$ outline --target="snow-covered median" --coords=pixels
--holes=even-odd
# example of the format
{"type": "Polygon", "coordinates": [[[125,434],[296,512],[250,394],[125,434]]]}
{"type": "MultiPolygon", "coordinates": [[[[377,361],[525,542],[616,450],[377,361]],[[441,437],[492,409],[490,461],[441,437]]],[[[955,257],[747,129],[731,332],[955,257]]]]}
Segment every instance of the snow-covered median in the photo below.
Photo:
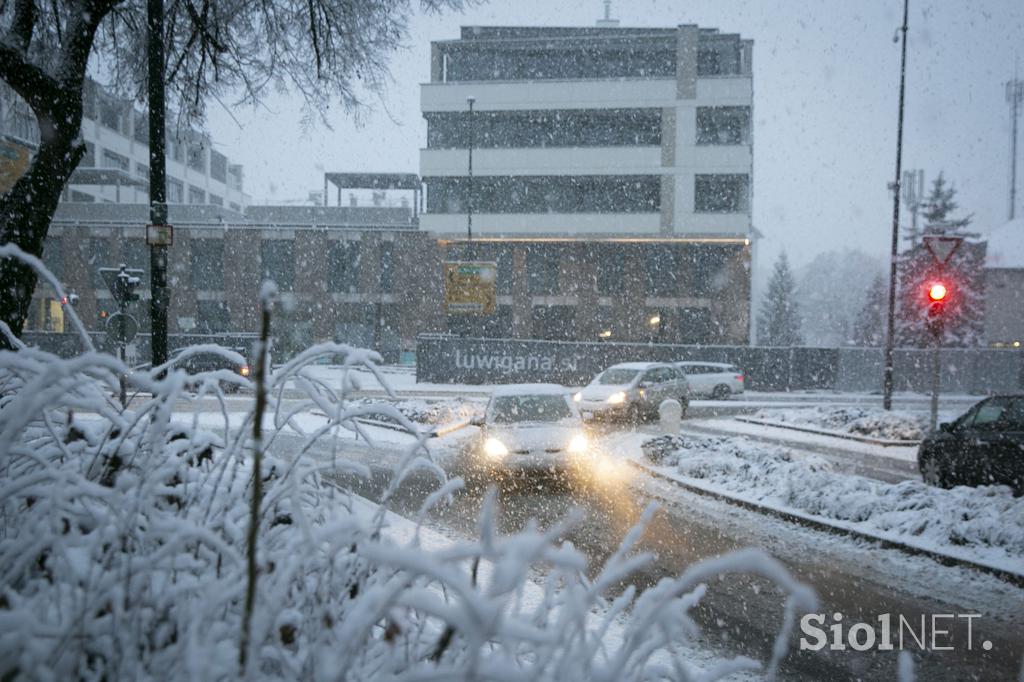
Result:
{"type": "Polygon", "coordinates": [[[892,484],[858,476],[835,473],[825,459],[806,458],[794,459],[785,447],[756,443],[741,437],[704,437],[664,436],[646,441],[642,447],[647,458],[686,483],[784,511],[796,513],[886,539],[972,561],[1024,575],[1024,498],[1014,498],[1008,488],[997,486],[943,490],[913,480],[892,484]]]}
{"type": "Polygon", "coordinates": [[[928,431],[928,420],[926,415],[901,411],[887,411],[880,408],[868,407],[815,407],[811,408],[769,408],[760,410],[751,416],[760,422],[806,427],[879,439],[905,441],[920,441],[928,431]]]}

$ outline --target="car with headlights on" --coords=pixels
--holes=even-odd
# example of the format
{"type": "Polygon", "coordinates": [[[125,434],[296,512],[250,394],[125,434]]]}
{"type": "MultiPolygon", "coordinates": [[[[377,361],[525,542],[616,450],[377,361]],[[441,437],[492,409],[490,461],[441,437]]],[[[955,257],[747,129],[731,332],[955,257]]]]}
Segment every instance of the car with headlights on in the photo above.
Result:
{"type": "Polygon", "coordinates": [[[669,363],[633,362],[613,365],[599,374],[585,387],[573,396],[574,402],[582,412],[591,414],[596,418],[613,419],[637,422],[645,418],[658,416],[659,407],[665,399],[678,400],[685,413],[689,403],[689,388],[685,375],[669,363]]]}
{"type": "Polygon", "coordinates": [[[468,453],[472,469],[493,474],[501,472],[556,472],[567,469],[574,459],[587,456],[590,444],[581,416],[564,387],[551,384],[522,384],[496,387],[482,416],[471,423],[480,427],[478,436],[471,444],[468,453]]]}
{"type": "Polygon", "coordinates": [[[1024,495],[1024,394],[992,396],[978,403],[953,422],[941,424],[939,430],[924,438],[919,446],[918,461],[923,480],[929,484],[945,488],[957,485],[1006,485],[1013,489],[1016,495],[1024,495]]]}
{"type": "Polygon", "coordinates": [[[207,345],[182,348],[173,353],[169,363],[175,368],[184,370],[191,377],[185,385],[194,391],[201,384],[200,375],[215,378],[219,372],[223,377],[216,382],[224,392],[237,392],[243,383],[234,379],[232,375],[248,380],[251,375],[251,367],[243,356],[244,349],[230,348],[209,344],[207,345]]]}

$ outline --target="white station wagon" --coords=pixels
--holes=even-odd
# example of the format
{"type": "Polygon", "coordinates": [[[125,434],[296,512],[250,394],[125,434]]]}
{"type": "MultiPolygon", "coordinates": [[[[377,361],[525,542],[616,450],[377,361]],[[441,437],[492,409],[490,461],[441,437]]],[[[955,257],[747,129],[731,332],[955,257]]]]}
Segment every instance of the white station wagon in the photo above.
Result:
{"type": "Polygon", "coordinates": [[[726,399],[733,395],[742,394],[744,390],[744,374],[742,370],[733,365],[725,363],[701,362],[695,362],[687,361],[674,364],[685,374],[689,383],[691,392],[695,395],[717,399],[726,399]]]}

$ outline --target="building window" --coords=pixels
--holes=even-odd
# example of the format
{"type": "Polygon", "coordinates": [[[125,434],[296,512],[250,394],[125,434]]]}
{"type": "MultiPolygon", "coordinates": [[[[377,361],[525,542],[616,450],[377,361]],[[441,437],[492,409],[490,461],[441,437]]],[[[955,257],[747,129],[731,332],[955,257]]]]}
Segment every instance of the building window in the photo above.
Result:
{"type": "Polygon", "coordinates": [[[215,334],[228,332],[230,324],[230,314],[224,301],[197,301],[197,310],[196,333],[203,334],[215,334]]]}
{"type": "MultiPolygon", "coordinates": [[[[474,178],[472,185],[473,210],[478,213],[652,213],[660,210],[660,177],[655,175],[637,175],[633,176],[491,176],[474,178]]],[[[469,178],[461,177],[426,178],[428,211],[432,213],[461,213],[465,211],[470,190],[469,178]]]]}
{"type": "Polygon", "coordinates": [[[726,248],[714,246],[691,246],[686,248],[683,257],[683,264],[689,275],[686,289],[689,296],[702,297],[713,295],[728,286],[728,274],[725,267],[729,252],[726,248]]]}
{"type": "Polygon", "coordinates": [[[229,203],[229,208],[233,211],[240,213],[241,211],[241,207],[238,203],[232,202],[229,203]]]}
{"type": "Polygon", "coordinates": [[[644,259],[645,283],[646,294],[653,296],[677,296],[679,289],[678,283],[679,277],[679,269],[675,253],[670,247],[662,246],[656,246],[648,249],[644,259]]]}
{"type": "Polygon", "coordinates": [[[577,36],[569,36],[573,43],[553,44],[555,40],[545,39],[523,49],[495,50],[489,40],[482,47],[465,42],[445,47],[444,55],[447,66],[446,81],[465,81],[638,78],[674,78],[676,74],[677,50],[674,35],[655,41],[601,45],[580,45],[577,36]]]}
{"type": "Polygon", "coordinates": [[[544,248],[536,248],[528,251],[527,256],[528,290],[531,295],[551,295],[558,293],[559,283],[560,253],[558,249],[544,248]]]}
{"type": "Polygon", "coordinates": [[[384,292],[388,292],[392,291],[394,283],[394,263],[393,252],[394,243],[386,241],[379,243],[379,291],[384,292]]]}
{"type": "Polygon", "coordinates": [[[95,147],[93,143],[85,141],[86,151],[79,165],[84,168],[87,167],[91,168],[96,166],[96,158],[95,147]]]}
{"type": "Polygon", "coordinates": [[[148,145],[149,141],[149,121],[147,116],[137,111],[133,111],[133,134],[135,141],[148,145]]]}
{"type": "Polygon", "coordinates": [[[697,145],[733,145],[750,144],[750,107],[697,107],[697,145]]]}
{"type": "Polygon", "coordinates": [[[224,252],[224,243],[222,239],[194,239],[190,243],[192,287],[197,290],[216,291],[223,290],[224,252]]]}
{"type": "Polygon", "coordinates": [[[130,269],[138,269],[143,271],[139,289],[148,289],[150,285],[150,248],[144,239],[126,239],[122,241],[122,252],[121,261],[130,269]]]}
{"type": "Polygon", "coordinates": [[[130,161],[127,157],[110,150],[104,149],[102,159],[103,167],[106,168],[116,169],[128,172],[130,167],[130,161]]]}
{"type": "Polygon", "coordinates": [[[475,148],[621,146],[656,146],[661,144],[661,109],[643,109],[504,111],[487,111],[475,113],[471,120],[467,112],[433,112],[424,114],[428,125],[428,148],[468,148],[471,134],[475,148]]]}
{"type": "Polygon", "coordinates": [[[701,77],[708,76],[742,75],[742,44],[735,40],[719,41],[702,41],[698,48],[697,59],[697,75],[701,77]]]}
{"type": "Polygon", "coordinates": [[[70,201],[84,203],[94,203],[96,200],[93,195],[75,190],[70,190],[70,201]]]}
{"type": "Polygon", "coordinates": [[[112,262],[110,245],[111,245],[110,239],[99,237],[88,238],[88,251],[86,261],[86,266],[90,275],[90,280],[94,289],[107,290],[107,285],[103,277],[99,271],[100,268],[111,267],[116,267],[117,264],[112,262]]]}
{"type": "Polygon", "coordinates": [[[187,144],[187,164],[189,168],[198,172],[205,174],[206,170],[205,147],[200,144],[187,144]]]}
{"type": "Polygon", "coordinates": [[[140,163],[136,163],[135,166],[136,175],[147,180],[148,181],[150,177],[150,171],[149,166],[140,163]]]}
{"type": "Polygon", "coordinates": [[[597,292],[605,294],[621,293],[624,289],[626,254],[622,247],[604,247],[600,253],[597,275],[597,292]]]}
{"type": "Polygon", "coordinates": [[[212,205],[223,207],[224,203],[223,198],[217,195],[210,193],[208,199],[208,203],[212,205]]]}
{"type": "Polygon", "coordinates": [[[184,146],[176,141],[175,139],[168,137],[166,150],[168,155],[176,162],[180,163],[184,163],[185,154],[184,151],[184,146]]]}
{"type": "Polygon", "coordinates": [[[746,213],[749,209],[749,176],[742,174],[718,174],[714,175],[695,175],[695,203],[694,210],[698,213],[746,213]]]}
{"type": "Polygon", "coordinates": [[[513,289],[513,272],[514,268],[513,261],[513,253],[511,248],[499,248],[495,259],[497,266],[497,273],[496,292],[500,295],[508,295],[512,293],[513,289]]]}
{"type": "Polygon", "coordinates": [[[99,122],[103,125],[118,132],[122,132],[122,106],[117,102],[102,95],[98,97],[99,103],[99,122]]]}
{"type": "Polygon", "coordinates": [[[532,335],[534,339],[563,341],[568,340],[573,340],[575,336],[574,331],[576,310],[575,306],[533,306],[532,311],[532,335]]]}
{"type": "Polygon", "coordinates": [[[167,179],[167,199],[168,203],[184,203],[184,184],[179,180],[169,177],[167,179]]]}
{"type": "Polygon", "coordinates": [[[188,204],[206,204],[206,194],[204,190],[190,185],[188,195],[188,204]]]}
{"type": "Polygon", "coordinates": [[[62,278],[64,269],[63,247],[61,239],[57,238],[47,238],[44,243],[42,258],[44,264],[51,273],[59,280],[62,278]]]}
{"type": "Polygon", "coordinates": [[[328,260],[329,282],[327,290],[346,293],[358,291],[359,285],[360,241],[337,241],[332,243],[329,251],[328,260]]]}
{"type": "Polygon", "coordinates": [[[293,288],[294,280],[294,267],[293,242],[289,240],[261,240],[261,249],[262,277],[265,280],[273,280],[281,291],[289,291],[293,288]]]}
{"type": "Polygon", "coordinates": [[[227,157],[224,155],[214,150],[210,150],[210,177],[222,183],[227,183],[227,157]]]}
{"type": "Polygon", "coordinates": [[[236,190],[240,192],[243,190],[243,170],[242,165],[229,165],[228,170],[228,186],[232,189],[236,190]]]}

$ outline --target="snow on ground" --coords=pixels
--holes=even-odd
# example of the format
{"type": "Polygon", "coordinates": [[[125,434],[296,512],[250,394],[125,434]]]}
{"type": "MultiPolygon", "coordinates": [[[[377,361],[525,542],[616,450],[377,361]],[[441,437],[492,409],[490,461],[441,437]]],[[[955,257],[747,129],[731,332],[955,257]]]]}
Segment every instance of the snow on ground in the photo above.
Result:
{"type": "Polygon", "coordinates": [[[743,436],[770,441],[774,440],[797,444],[808,450],[841,450],[852,454],[894,459],[916,463],[918,448],[917,444],[892,446],[842,439],[823,433],[810,433],[772,425],[751,423],[728,418],[686,420],[683,424],[684,432],[688,427],[695,430],[706,429],[726,435],[743,436]]]}
{"type": "Polygon", "coordinates": [[[879,408],[867,407],[819,407],[799,409],[762,409],[753,415],[756,419],[784,424],[810,427],[842,433],[889,440],[920,441],[928,431],[928,419],[927,415],[905,411],[887,411],[879,408]]]}
{"type": "Polygon", "coordinates": [[[837,474],[824,459],[794,458],[785,447],[754,442],[742,437],[699,436],[663,436],[646,440],[642,447],[645,455],[659,470],[695,486],[785,511],[803,515],[885,539],[986,564],[1024,575],[1024,498],[1014,498],[1008,488],[996,486],[942,490],[914,480],[891,484],[855,475],[837,474]]]}

